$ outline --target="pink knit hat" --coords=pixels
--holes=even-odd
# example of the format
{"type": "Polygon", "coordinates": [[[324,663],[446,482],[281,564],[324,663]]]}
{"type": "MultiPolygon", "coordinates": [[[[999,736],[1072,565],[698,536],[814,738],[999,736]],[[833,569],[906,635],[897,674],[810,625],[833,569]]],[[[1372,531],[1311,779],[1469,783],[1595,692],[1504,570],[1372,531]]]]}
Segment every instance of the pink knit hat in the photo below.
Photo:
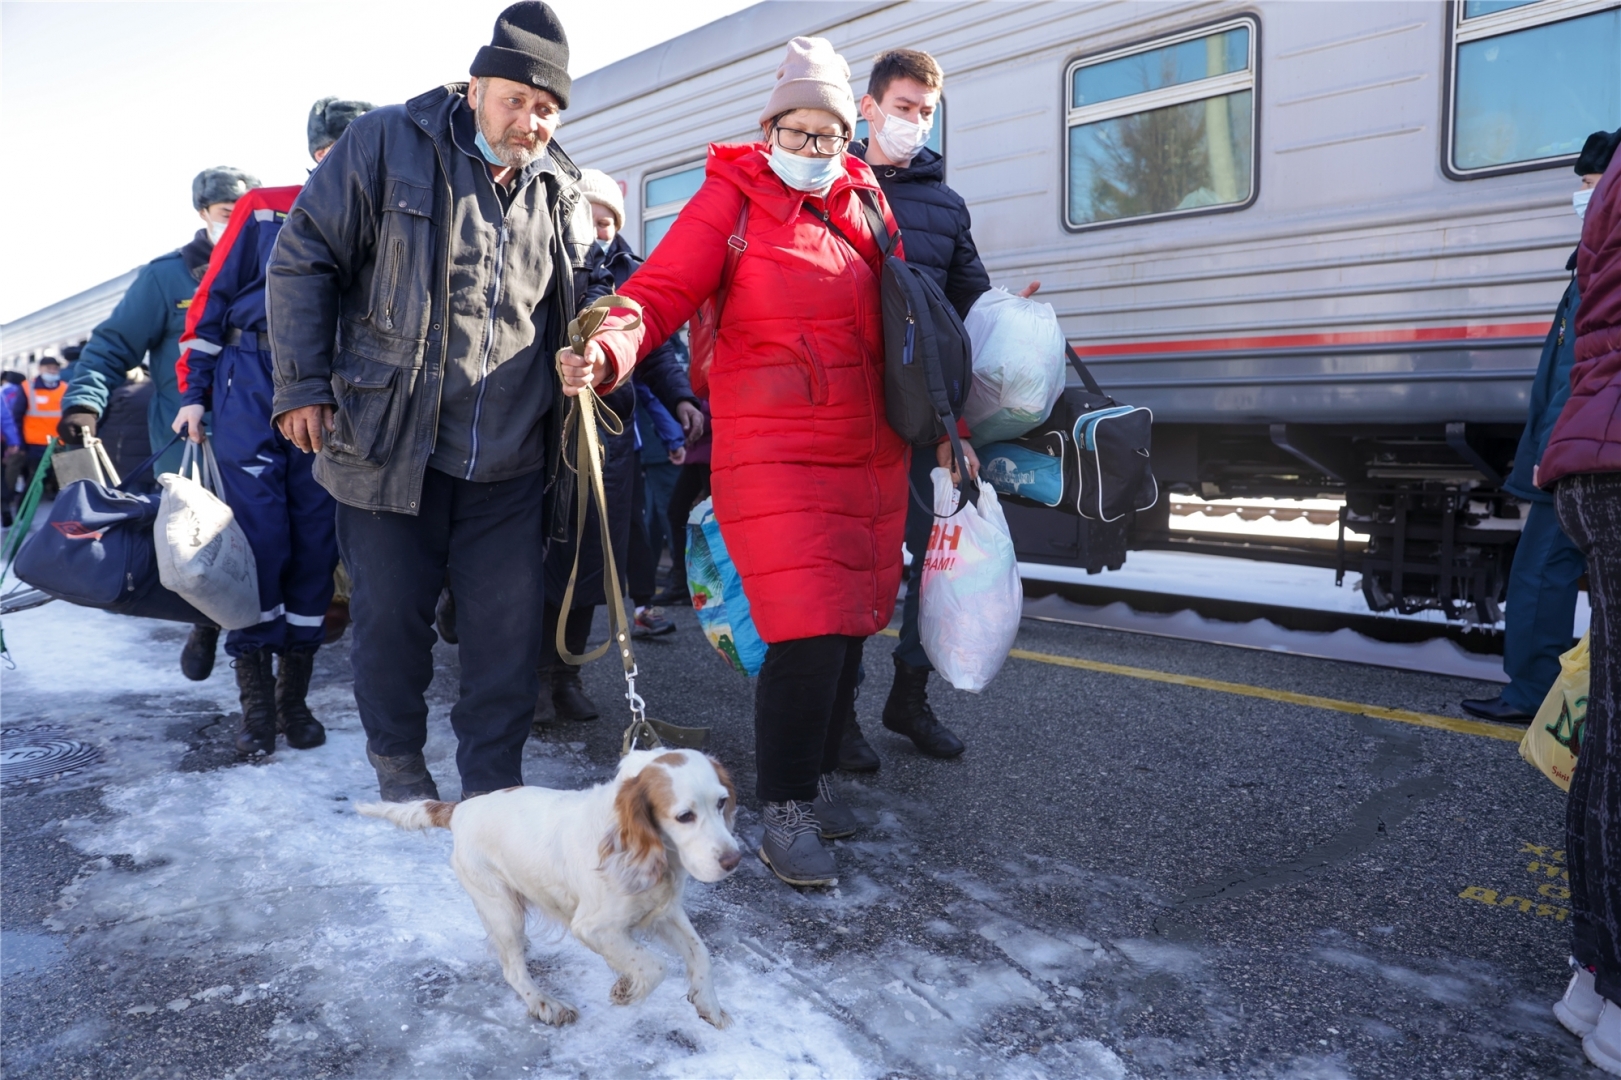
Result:
{"type": "Polygon", "coordinates": [[[777,82],[759,121],[764,124],[785,112],[801,108],[823,109],[841,118],[848,132],[853,132],[856,120],[856,108],[850,85],[850,68],[826,38],[800,36],[789,41],[784,59],[776,72],[777,82]]]}

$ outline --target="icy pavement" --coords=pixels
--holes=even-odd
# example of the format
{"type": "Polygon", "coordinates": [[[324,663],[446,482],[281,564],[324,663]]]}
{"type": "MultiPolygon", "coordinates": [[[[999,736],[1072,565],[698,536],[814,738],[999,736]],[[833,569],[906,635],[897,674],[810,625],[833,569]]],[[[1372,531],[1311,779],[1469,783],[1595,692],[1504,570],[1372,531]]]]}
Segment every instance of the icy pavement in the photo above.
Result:
{"type": "MultiPolygon", "coordinates": [[[[184,628],[122,619],[57,603],[5,619],[6,639],[19,666],[2,677],[7,776],[4,801],[4,1068],[7,1076],[306,1076],[1039,1077],[1111,1080],[1139,1076],[1583,1076],[1578,1054],[1545,1012],[1561,985],[1563,922],[1498,900],[1525,892],[1522,845],[1558,846],[1558,794],[1501,743],[1014,662],[984,696],[946,695],[938,705],[972,745],[959,763],[923,760],[877,728],[890,646],[871,642],[862,718],[887,765],[849,788],[868,830],[838,847],[843,886],[828,894],[784,888],[750,856],[726,883],[692,886],[687,907],[714,955],[718,992],[735,1025],[717,1032],[685,1002],[680,967],[641,1005],[609,1005],[609,969],[584,947],[536,928],[530,964],[545,988],[579,1007],[579,1024],[555,1030],[530,1021],[489,955],[478,920],[448,866],[448,833],[406,834],[352,812],[375,791],[348,685],[346,645],[322,651],[311,704],[330,727],[327,746],[246,766],[233,762],[234,686],[224,657],[210,682],[186,683],[174,665],[184,628]],[[71,771],[46,773],[51,753],[71,771]]],[[[1473,684],[1124,635],[1027,624],[1020,646],[1191,671],[1433,711],[1473,684]]],[[[640,647],[654,716],[715,726],[715,750],[751,791],[750,686],[711,655],[686,612],[677,636],[640,647]]],[[[529,742],[526,782],[575,788],[607,778],[616,762],[618,724],[607,719],[529,742]]],[[[447,797],[457,790],[447,712],[456,651],[441,646],[433,698],[429,759],[447,797]]],[[[585,673],[593,697],[610,706],[616,674],[600,664],[585,673]]],[[[738,829],[751,848],[758,829],[748,796],[738,829]]]]}

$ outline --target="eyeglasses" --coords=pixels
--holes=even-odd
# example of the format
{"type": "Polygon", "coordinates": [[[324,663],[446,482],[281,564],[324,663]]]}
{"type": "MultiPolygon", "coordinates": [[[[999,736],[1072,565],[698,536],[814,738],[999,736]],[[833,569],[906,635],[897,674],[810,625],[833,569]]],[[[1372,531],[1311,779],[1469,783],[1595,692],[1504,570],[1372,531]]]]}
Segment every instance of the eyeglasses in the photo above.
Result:
{"type": "Polygon", "coordinates": [[[820,135],[781,126],[774,127],[777,142],[782,148],[792,151],[801,150],[814,139],[814,148],[816,153],[823,156],[832,156],[842,152],[850,141],[847,137],[836,135],[820,135]]]}

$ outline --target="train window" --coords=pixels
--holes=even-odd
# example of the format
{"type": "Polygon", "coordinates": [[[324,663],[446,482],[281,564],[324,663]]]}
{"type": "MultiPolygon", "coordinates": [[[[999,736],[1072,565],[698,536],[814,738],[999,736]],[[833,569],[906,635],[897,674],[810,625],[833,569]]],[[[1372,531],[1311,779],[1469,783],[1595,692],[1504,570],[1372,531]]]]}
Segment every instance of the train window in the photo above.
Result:
{"type": "MultiPolygon", "coordinates": [[[[934,116],[934,122],[926,147],[940,154],[944,154],[943,141],[945,126],[945,103],[943,99],[938,103],[934,116]]],[[[856,140],[865,141],[869,134],[869,124],[864,118],[857,120],[854,136],[856,140]]]]}
{"type": "Polygon", "coordinates": [[[1248,204],[1253,194],[1255,126],[1255,21],[1245,19],[1075,61],[1066,74],[1068,150],[1066,157],[1067,225],[1073,228],[1248,204]]]}
{"type": "Polygon", "coordinates": [[[1448,154],[1449,174],[1462,178],[1562,164],[1578,152],[1589,132],[1621,127],[1621,7],[1582,0],[1467,0],[1453,7],[1448,154]]]}
{"type": "Polygon", "coordinates": [[[683,166],[655,174],[644,181],[642,223],[642,256],[649,255],[666,233],[687,201],[702,186],[706,166],[702,163],[683,166]]]}

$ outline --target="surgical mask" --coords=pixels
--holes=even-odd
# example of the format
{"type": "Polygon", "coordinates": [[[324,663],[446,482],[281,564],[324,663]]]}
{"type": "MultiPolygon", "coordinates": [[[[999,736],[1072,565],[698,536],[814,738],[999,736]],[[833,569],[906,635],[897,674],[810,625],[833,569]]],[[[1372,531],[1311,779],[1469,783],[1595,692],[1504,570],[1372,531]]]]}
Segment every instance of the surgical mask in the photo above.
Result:
{"type": "Polygon", "coordinates": [[[774,146],[768,157],[769,166],[790,188],[804,192],[818,192],[827,189],[844,171],[842,155],[825,158],[800,156],[774,146]]]}
{"type": "Polygon", "coordinates": [[[1585,188],[1575,192],[1572,197],[1574,211],[1579,220],[1584,220],[1587,207],[1594,189],[1590,188],[1585,188]]]}
{"type": "Polygon", "coordinates": [[[41,372],[36,377],[36,381],[45,388],[53,388],[57,386],[60,381],[60,374],[41,372]]]}
{"type": "Polygon", "coordinates": [[[932,118],[918,124],[891,114],[884,114],[883,126],[876,131],[876,139],[884,154],[896,163],[909,163],[927,143],[932,131],[932,118]]]}
{"type": "Polygon", "coordinates": [[[227,227],[228,222],[219,222],[209,219],[206,223],[208,237],[211,243],[217,243],[220,239],[227,227]]]}
{"type": "Polygon", "coordinates": [[[475,136],[475,145],[489,164],[506,169],[509,165],[497,155],[493,147],[480,129],[475,136]]]}

